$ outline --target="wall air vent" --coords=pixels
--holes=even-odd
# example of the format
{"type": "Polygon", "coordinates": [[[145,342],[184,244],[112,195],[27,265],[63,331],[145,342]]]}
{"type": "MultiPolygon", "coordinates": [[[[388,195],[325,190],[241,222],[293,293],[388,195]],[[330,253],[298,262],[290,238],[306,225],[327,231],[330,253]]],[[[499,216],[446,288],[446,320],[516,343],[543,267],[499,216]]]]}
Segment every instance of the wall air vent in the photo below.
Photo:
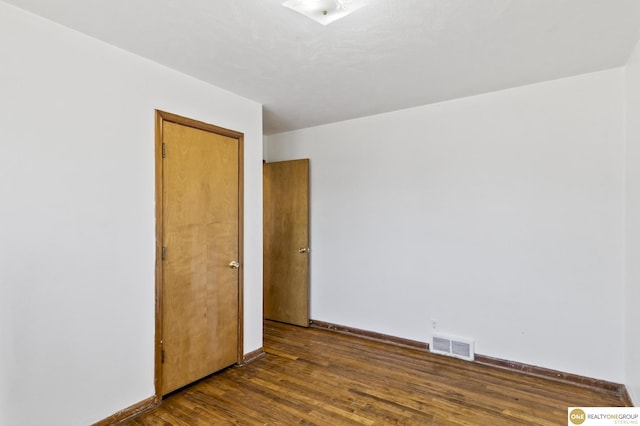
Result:
{"type": "Polygon", "coordinates": [[[432,341],[430,347],[430,351],[433,353],[445,355],[471,361],[474,361],[474,344],[473,340],[464,338],[438,334],[434,334],[432,337],[432,341]]]}

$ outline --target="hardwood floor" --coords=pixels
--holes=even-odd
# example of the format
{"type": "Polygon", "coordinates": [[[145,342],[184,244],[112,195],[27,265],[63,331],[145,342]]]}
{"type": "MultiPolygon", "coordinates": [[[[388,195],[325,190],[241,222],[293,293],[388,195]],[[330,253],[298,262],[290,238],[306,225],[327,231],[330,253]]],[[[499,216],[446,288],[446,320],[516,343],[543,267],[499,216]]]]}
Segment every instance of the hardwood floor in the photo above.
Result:
{"type": "Polygon", "coordinates": [[[160,407],[124,424],[133,425],[215,425],[232,424],[255,425],[352,425],[567,425],[567,406],[624,406],[622,398],[614,392],[587,388],[546,379],[527,376],[501,369],[433,355],[419,350],[399,347],[319,329],[306,329],[268,321],[265,325],[265,357],[241,367],[230,368],[166,397],[160,407]]]}

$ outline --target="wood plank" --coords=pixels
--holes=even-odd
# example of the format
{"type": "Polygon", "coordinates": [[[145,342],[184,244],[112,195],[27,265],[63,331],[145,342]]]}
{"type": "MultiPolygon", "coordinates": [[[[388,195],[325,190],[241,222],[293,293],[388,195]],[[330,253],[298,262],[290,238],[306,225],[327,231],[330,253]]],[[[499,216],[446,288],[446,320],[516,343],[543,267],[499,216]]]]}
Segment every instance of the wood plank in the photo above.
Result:
{"type": "Polygon", "coordinates": [[[306,329],[266,320],[264,331],[264,347],[266,356],[243,366],[226,369],[164,399],[158,408],[128,423],[138,425],[177,424],[235,424],[382,425],[396,424],[471,425],[483,424],[500,425],[549,425],[566,424],[567,406],[625,406],[625,400],[619,393],[608,389],[592,388],[542,377],[536,377],[488,365],[478,364],[431,354],[421,349],[394,346],[386,343],[314,328],[306,329]]]}

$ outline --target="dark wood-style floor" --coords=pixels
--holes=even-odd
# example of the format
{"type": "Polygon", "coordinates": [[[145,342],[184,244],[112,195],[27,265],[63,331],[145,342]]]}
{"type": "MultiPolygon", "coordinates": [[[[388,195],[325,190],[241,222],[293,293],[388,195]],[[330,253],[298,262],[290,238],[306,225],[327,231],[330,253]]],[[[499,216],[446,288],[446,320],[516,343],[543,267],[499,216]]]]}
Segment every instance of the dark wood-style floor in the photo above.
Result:
{"type": "Polygon", "coordinates": [[[265,322],[264,346],[267,356],[242,367],[229,368],[165,398],[160,407],[127,423],[131,425],[217,425],[232,424],[255,425],[348,425],[353,424],[378,425],[567,425],[567,406],[624,406],[621,397],[609,391],[591,389],[546,379],[532,377],[491,367],[430,354],[420,350],[404,348],[318,329],[305,329],[272,322],[265,322]]]}

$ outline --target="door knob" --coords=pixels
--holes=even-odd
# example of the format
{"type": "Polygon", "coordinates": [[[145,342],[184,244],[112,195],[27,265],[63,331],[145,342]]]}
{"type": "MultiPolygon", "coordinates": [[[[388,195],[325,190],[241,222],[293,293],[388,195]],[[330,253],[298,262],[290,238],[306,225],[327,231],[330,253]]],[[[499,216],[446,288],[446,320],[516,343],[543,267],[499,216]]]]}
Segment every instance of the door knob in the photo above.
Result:
{"type": "Polygon", "coordinates": [[[298,253],[304,254],[302,253],[308,253],[310,250],[311,249],[307,247],[303,247],[298,249],[298,253]]]}
{"type": "Polygon", "coordinates": [[[233,269],[239,269],[240,265],[239,262],[238,262],[234,260],[229,263],[228,266],[233,269]]]}

